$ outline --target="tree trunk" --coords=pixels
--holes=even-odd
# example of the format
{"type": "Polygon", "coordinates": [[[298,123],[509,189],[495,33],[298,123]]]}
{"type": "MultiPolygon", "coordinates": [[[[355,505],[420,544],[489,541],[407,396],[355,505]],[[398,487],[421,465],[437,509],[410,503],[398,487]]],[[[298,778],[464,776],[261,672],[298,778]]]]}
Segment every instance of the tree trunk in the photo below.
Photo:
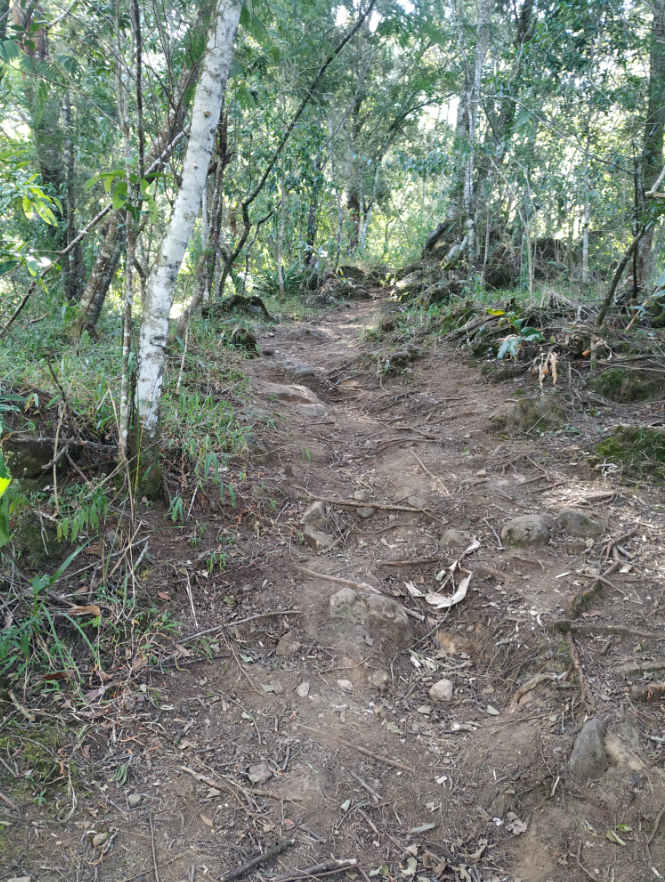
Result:
{"type": "Polygon", "coordinates": [[[280,298],[284,301],[285,297],[284,275],[283,266],[283,255],[286,209],[286,188],[284,175],[282,170],[280,185],[280,211],[279,226],[277,248],[277,267],[279,290],[280,298]]]}
{"type": "Polygon", "coordinates": [[[190,137],[183,165],[181,185],[177,195],[170,221],[147,285],[146,300],[140,334],[138,358],[139,364],[137,387],[138,428],[140,441],[139,480],[143,492],[154,497],[161,494],[163,485],[159,463],[159,408],[162,391],[165,348],[170,310],[176,281],[198,211],[222,107],[242,5],[241,0],[219,0],[211,25],[201,72],[194,99],[190,137]]]}
{"type": "MultiPolygon", "coordinates": [[[[74,129],[72,120],[70,96],[67,92],[63,103],[62,114],[64,133],[64,161],[66,177],[66,195],[65,202],[66,224],[66,245],[70,245],[76,237],[76,211],[74,129]]],[[[65,295],[68,301],[77,301],[81,295],[82,279],[81,271],[82,265],[82,249],[80,243],[68,253],[63,270],[65,295]]]]}
{"type": "MultiPolygon", "coordinates": [[[[114,274],[107,271],[109,257],[117,252],[117,237],[120,236],[120,250],[115,266],[124,249],[124,213],[120,210],[111,212],[98,253],[85,286],[80,302],[79,315],[75,326],[78,331],[85,325],[94,326],[98,318],[114,274]]],[[[145,156],[144,164],[145,170],[153,167],[161,158],[161,162],[167,162],[171,147],[182,129],[185,110],[184,99],[199,65],[197,60],[182,70],[170,103],[167,117],[151,148],[145,156]]],[[[197,17],[190,30],[190,35],[195,36],[200,25],[204,7],[200,6],[197,17]]]]}
{"type": "MultiPolygon", "coordinates": [[[[644,212],[646,205],[644,194],[651,190],[659,175],[663,166],[663,148],[665,125],[665,0],[652,0],[653,15],[650,38],[650,68],[647,112],[643,148],[641,161],[639,189],[640,213],[644,212]]],[[[654,226],[650,225],[648,230],[640,241],[636,254],[636,285],[643,287],[649,285],[651,256],[654,226]]]]}

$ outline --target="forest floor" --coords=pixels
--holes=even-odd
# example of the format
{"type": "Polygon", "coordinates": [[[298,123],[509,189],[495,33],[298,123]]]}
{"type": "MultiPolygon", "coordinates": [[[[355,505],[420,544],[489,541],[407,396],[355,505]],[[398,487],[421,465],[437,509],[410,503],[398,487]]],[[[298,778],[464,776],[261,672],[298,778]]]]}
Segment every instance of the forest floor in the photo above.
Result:
{"type": "MultiPolygon", "coordinates": [[[[155,562],[144,579],[182,623],[175,666],[146,670],[114,700],[92,702],[88,715],[72,708],[76,736],[66,754],[79,773],[59,804],[22,800],[13,774],[3,770],[2,878],[174,882],[226,878],[236,868],[287,839],[283,850],[243,877],[293,879],[337,873],[337,878],[546,882],[591,879],[631,882],[665,877],[665,823],[657,829],[665,802],[663,758],[665,700],[636,701],[636,691],[665,668],[663,587],[665,514],[661,489],[630,485],[592,468],[582,452],[598,439],[599,418],[591,416],[583,394],[562,386],[560,399],[576,432],[501,434],[495,416],[539,388],[532,374],[493,386],[461,351],[433,344],[401,376],[379,376],[364,330],[375,326],[390,305],[376,291],[377,299],[333,306],[306,322],[285,322],[265,332],[258,345],[273,354],[245,362],[254,386],[252,409],[265,456],[257,444],[237,506],[195,517],[209,525],[194,551],[184,530],[164,530],[163,511],[139,506],[146,531],[161,523],[149,546],[155,562]],[[323,575],[370,585],[418,616],[404,616],[385,603],[366,622],[330,619],[331,597],[348,587],[323,575]],[[575,778],[567,766],[575,738],[592,716],[604,723],[610,766],[595,779],[575,778]],[[449,593],[434,577],[460,558],[475,537],[479,543],[459,564],[473,575],[465,598],[448,610],[436,610],[405,587],[449,593]],[[552,533],[543,547],[506,548],[499,537],[506,520],[528,514],[544,515],[552,533]],[[335,541],[327,552],[303,543],[302,513],[318,498],[329,508],[320,525],[335,541]],[[569,536],[557,520],[561,507],[577,508],[602,521],[602,536],[586,540],[569,536]],[[219,548],[219,537],[233,537],[225,569],[209,571],[200,561],[219,548]],[[192,635],[207,631],[213,659],[195,661],[192,635]],[[594,578],[607,572],[606,545],[619,537],[620,562],[602,582],[594,578]],[[432,700],[428,690],[440,679],[452,681],[449,700],[432,700]],[[446,549],[439,540],[450,529],[461,531],[466,545],[446,549]],[[599,589],[585,605],[569,603],[593,582],[599,589]],[[356,861],[349,869],[316,866],[333,859],[356,861]],[[296,385],[288,394],[268,384],[296,385]]],[[[631,407],[631,420],[654,423],[663,405],[631,407]]],[[[621,423],[627,409],[608,405],[601,424],[621,423]]]]}

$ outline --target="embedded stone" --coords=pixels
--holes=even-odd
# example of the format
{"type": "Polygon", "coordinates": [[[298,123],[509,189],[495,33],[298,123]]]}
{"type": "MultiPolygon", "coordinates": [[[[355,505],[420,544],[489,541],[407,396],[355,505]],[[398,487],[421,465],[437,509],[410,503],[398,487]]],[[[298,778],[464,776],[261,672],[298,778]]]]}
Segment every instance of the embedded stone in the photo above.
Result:
{"type": "Polygon", "coordinates": [[[299,645],[293,638],[290,632],[281,637],[276,648],[275,653],[276,657],[285,658],[296,655],[299,649],[299,645]]]}
{"type": "Polygon", "coordinates": [[[586,723],[578,735],[574,744],[568,764],[568,768],[571,774],[581,778],[598,779],[608,769],[609,759],[604,745],[605,733],[604,726],[600,720],[593,718],[586,723]]]}
{"type": "Polygon", "coordinates": [[[301,517],[300,523],[304,525],[309,525],[317,529],[323,529],[328,525],[329,521],[328,516],[326,512],[325,505],[322,501],[315,501],[310,504],[301,517]]]}
{"type": "Polygon", "coordinates": [[[371,507],[361,507],[356,509],[356,513],[360,518],[365,519],[371,518],[375,513],[375,509],[371,507]]]}
{"type": "Polygon", "coordinates": [[[547,523],[541,515],[525,515],[520,517],[512,519],[505,524],[501,532],[501,538],[505,545],[516,547],[543,546],[549,544],[550,534],[547,523]]]}
{"type": "Polygon", "coordinates": [[[448,679],[441,679],[429,689],[428,694],[432,701],[450,701],[453,696],[454,685],[452,681],[448,679]]]}
{"type": "Polygon", "coordinates": [[[304,528],[303,533],[304,537],[309,540],[311,545],[318,550],[327,550],[332,546],[335,540],[332,535],[322,532],[309,525],[304,528]]]}
{"type": "Polygon", "coordinates": [[[271,771],[266,763],[260,763],[249,767],[248,776],[251,783],[260,785],[268,782],[273,776],[271,771]]]}
{"type": "Polygon", "coordinates": [[[467,545],[467,540],[462,533],[455,529],[448,529],[443,534],[441,538],[440,543],[443,548],[449,549],[461,547],[467,545]]]}
{"type": "Polygon", "coordinates": [[[601,520],[586,513],[571,509],[563,509],[559,514],[559,521],[569,534],[575,537],[588,538],[597,538],[603,535],[605,531],[605,526],[601,520]]]}

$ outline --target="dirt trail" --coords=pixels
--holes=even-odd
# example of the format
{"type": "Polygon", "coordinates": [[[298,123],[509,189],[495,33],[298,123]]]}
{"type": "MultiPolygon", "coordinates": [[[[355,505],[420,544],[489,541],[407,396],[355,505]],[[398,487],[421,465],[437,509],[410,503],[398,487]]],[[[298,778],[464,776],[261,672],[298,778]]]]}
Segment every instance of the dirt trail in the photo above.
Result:
{"type": "MultiPolygon", "coordinates": [[[[661,643],[642,635],[661,632],[662,519],[657,491],[622,492],[589,468],[579,451],[596,424],[585,412],[568,413],[583,438],[570,434],[499,437],[492,417],[518,400],[526,381],[490,386],[460,352],[430,347],[403,376],[381,380],[365,355],[378,344],[358,344],[364,327],[376,326],[383,304],[371,301],[336,307],[312,322],[284,323],[258,341],[271,354],[247,364],[257,391],[252,413],[267,457],[257,444],[239,505],[216,522],[219,536],[234,539],[225,571],[208,573],[183,543],[172,545],[171,556],[191,581],[196,621],[189,620],[192,633],[270,613],[208,634],[215,660],[151,675],[98,722],[78,746],[88,785],[66,827],[50,825],[36,806],[24,808],[22,855],[14,854],[3,877],[27,873],[39,879],[214,880],[287,838],[295,844],[243,878],[292,874],[332,858],[358,860],[337,878],[542,882],[585,879],[644,880],[665,877],[665,829],[645,845],[665,796],[661,752],[663,729],[660,704],[632,704],[629,693],[665,665],[661,643]],[[615,739],[610,769],[597,780],[575,779],[566,768],[571,748],[590,712],[583,706],[572,658],[579,659],[596,715],[615,739]],[[331,599],[344,585],[304,574],[304,569],[371,586],[421,618],[400,619],[391,604],[365,622],[331,620],[331,599]],[[441,536],[449,528],[481,543],[462,563],[473,574],[466,599],[446,612],[412,597],[407,587],[450,594],[434,577],[458,559],[466,547],[442,547],[441,536]],[[573,644],[550,627],[598,571],[606,538],[627,533],[620,565],[577,619],[573,644]],[[499,537],[506,520],[528,514],[542,514],[550,525],[551,541],[542,547],[506,548],[499,537]],[[329,503],[321,528],[334,545],[323,553],[303,541],[302,512],[314,499],[354,501],[355,506],[329,503]],[[602,521],[602,536],[591,542],[569,536],[556,518],[562,505],[580,507],[602,521]],[[441,679],[451,680],[453,694],[448,701],[433,701],[428,690],[441,679]],[[91,831],[113,839],[102,851],[91,844],[91,831]],[[268,384],[295,385],[312,391],[282,391],[268,384]]],[[[151,579],[175,592],[173,569],[157,564],[151,579]]],[[[206,533],[205,549],[214,548],[216,532],[206,533]]]]}

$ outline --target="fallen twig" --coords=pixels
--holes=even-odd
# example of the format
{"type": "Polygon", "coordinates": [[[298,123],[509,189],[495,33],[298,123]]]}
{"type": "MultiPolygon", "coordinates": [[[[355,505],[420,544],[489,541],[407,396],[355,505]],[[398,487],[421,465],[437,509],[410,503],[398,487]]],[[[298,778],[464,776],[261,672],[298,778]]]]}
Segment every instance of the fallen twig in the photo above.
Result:
{"type": "Polygon", "coordinates": [[[332,737],[343,745],[349,748],[357,751],[375,760],[386,764],[398,769],[414,774],[414,770],[407,766],[394,760],[384,757],[358,745],[344,739],[332,732],[323,731],[300,723],[298,727],[317,735],[324,737],[332,737]]]}
{"type": "Polygon", "coordinates": [[[577,673],[581,696],[584,703],[589,710],[593,709],[595,703],[586,677],[583,671],[581,663],[573,639],[572,635],[569,631],[568,636],[568,640],[570,659],[577,673]]]}
{"type": "Polygon", "coordinates": [[[302,614],[301,610],[289,609],[288,610],[274,611],[257,614],[242,619],[224,623],[209,629],[195,633],[178,641],[182,645],[205,635],[216,633],[226,628],[234,627],[247,622],[261,618],[293,614],[302,614]]]}
{"type": "Polygon", "coordinates": [[[369,786],[362,778],[352,771],[350,771],[351,776],[371,795],[375,803],[380,803],[380,798],[376,791],[369,786]]]}
{"type": "Polygon", "coordinates": [[[353,858],[349,859],[339,859],[333,858],[303,870],[295,870],[288,874],[272,878],[271,882],[293,882],[296,880],[337,872],[357,866],[357,859],[353,858]]]}
{"type": "Polygon", "coordinates": [[[609,541],[603,550],[603,555],[606,560],[609,559],[614,548],[622,543],[622,542],[636,533],[638,529],[638,524],[632,528],[632,529],[617,537],[609,541]]]}
{"type": "Polygon", "coordinates": [[[589,871],[581,862],[581,847],[582,843],[581,842],[578,844],[577,857],[577,863],[579,867],[588,877],[597,882],[596,876],[589,871]]]}
{"type": "Polygon", "coordinates": [[[265,851],[260,855],[236,868],[236,869],[220,877],[221,882],[230,882],[240,877],[258,865],[277,856],[295,844],[295,839],[288,839],[265,851]]]}
{"type": "Polygon", "coordinates": [[[149,819],[151,835],[151,845],[155,878],[155,882],[160,882],[160,878],[158,868],[155,846],[154,827],[152,814],[149,814],[149,819]]]}
{"type": "MultiPolygon", "coordinates": [[[[376,509],[394,511],[403,511],[415,513],[421,512],[425,510],[412,506],[404,506],[400,505],[374,502],[374,500],[368,501],[362,501],[346,499],[339,499],[323,497],[314,494],[302,487],[296,487],[308,495],[308,497],[319,501],[323,501],[331,505],[335,505],[362,508],[370,507],[376,509]]],[[[424,512],[438,520],[440,519],[428,512],[424,512]]]]}
{"type": "Polygon", "coordinates": [[[646,842],[646,848],[649,859],[651,862],[650,846],[658,831],[660,823],[665,813],[665,806],[663,806],[656,817],[653,829],[646,842]]]}
{"type": "Polygon", "coordinates": [[[397,561],[386,561],[380,560],[374,562],[378,565],[385,566],[398,567],[423,564],[438,563],[440,556],[438,555],[433,557],[412,559],[397,561]]]}
{"type": "Polygon", "coordinates": [[[410,448],[412,454],[423,470],[438,483],[442,487],[446,494],[446,495],[450,496],[450,493],[445,485],[442,480],[435,475],[426,467],[413,448],[410,448]]]}

